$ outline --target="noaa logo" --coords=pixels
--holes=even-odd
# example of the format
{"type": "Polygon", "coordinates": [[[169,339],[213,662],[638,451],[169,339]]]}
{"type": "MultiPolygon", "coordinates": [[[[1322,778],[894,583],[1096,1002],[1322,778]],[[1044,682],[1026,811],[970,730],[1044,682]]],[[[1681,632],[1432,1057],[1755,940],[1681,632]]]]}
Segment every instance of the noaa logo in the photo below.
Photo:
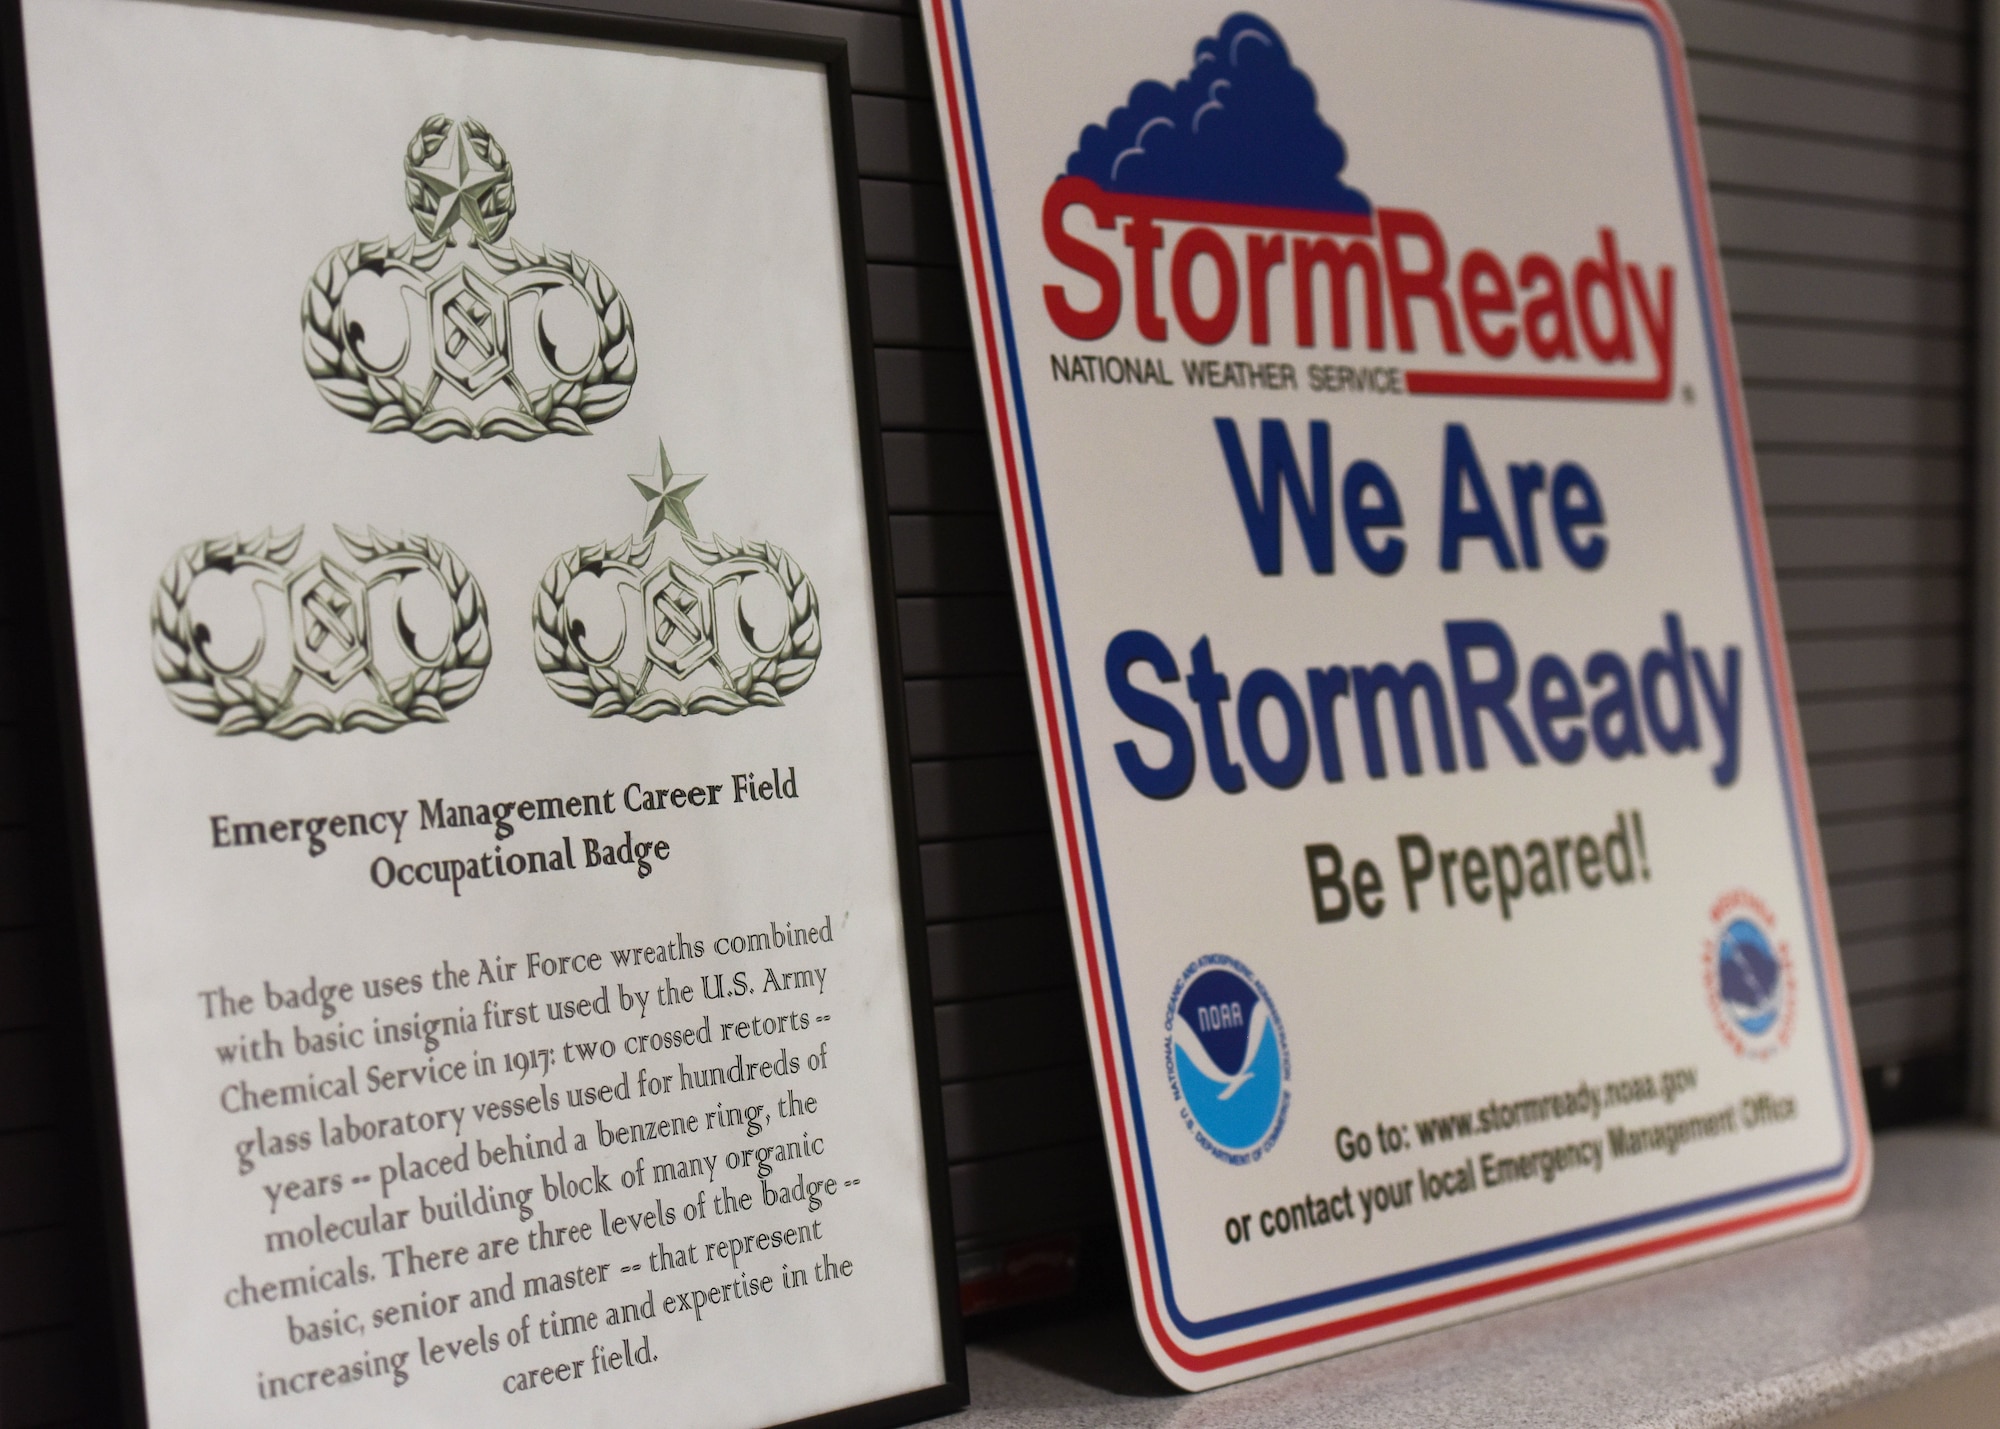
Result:
{"type": "Polygon", "coordinates": [[[1776,916],[1768,906],[1747,891],[1737,890],[1720,898],[1711,911],[1712,932],[1704,947],[1703,963],[1709,1001],[1719,1029],[1735,1051],[1745,1057],[1766,1058],[1789,1045],[1796,1008],[1788,946],[1775,936],[1776,916]]]}
{"type": "Polygon", "coordinates": [[[1281,1134],[1289,1104],[1289,1055],[1281,1023],[1265,989],[1244,964],[1218,953],[1201,957],[1184,972],[1170,998],[1167,1021],[1166,1061],[1169,1083],[1180,1106],[1183,1121],[1203,1148],[1224,1161],[1240,1165],[1260,1159],[1281,1134]]]}

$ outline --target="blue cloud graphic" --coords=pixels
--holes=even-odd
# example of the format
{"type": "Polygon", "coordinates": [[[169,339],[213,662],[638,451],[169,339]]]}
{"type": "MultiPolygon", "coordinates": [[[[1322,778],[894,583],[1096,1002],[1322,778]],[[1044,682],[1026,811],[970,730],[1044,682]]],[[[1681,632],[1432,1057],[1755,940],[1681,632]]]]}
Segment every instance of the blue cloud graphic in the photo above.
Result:
{"type": "Polygon", "coordinates": [[[1348,157],[1343,139],[1319,115],[1313,81],[1292,65],[1285,44],[1268,21],[1244,11],[1227,18],[1216,35],[1198,42],[1191,74],[1171,88],[1150,79],[1137,85],[1104,124],[1085,127],[1065,169],[1069,175],[1090,179],[1109,192],[1346,213],[1370,213],[1368,198],[1339,179],[1348,157]]]}

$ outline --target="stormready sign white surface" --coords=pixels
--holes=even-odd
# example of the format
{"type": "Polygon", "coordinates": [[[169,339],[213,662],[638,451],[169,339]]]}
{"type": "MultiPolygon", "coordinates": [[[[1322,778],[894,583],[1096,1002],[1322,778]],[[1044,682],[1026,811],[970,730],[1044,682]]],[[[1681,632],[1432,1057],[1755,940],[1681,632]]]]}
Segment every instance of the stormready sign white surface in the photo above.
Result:
{"type": "Polygon", "coordinates": [[[1252,15],[1201,4],[925,0],[991,431],[1139,1324],[1162,1370],[1198,1387],[1853,1215],[1869,1186],[1869,1144],[1677,33],[1652,0],[1269,0],[1252,15]]]}
{"type": "Polygon", "coordinates": [[[963,1402],[940,1285],[909,964],[908,828],[899,831],[870,530],[833,107],[845,74],[812,51],[682,30],[671,49],[631,27],[609,38],[467,27],[432,6],[422,21],[164,0],[28,0],[22,18],[75,652],[146,1410],[151,1426],[768,1425],[843,1410],[854,1424],[889,1423],[963,1402]]]}

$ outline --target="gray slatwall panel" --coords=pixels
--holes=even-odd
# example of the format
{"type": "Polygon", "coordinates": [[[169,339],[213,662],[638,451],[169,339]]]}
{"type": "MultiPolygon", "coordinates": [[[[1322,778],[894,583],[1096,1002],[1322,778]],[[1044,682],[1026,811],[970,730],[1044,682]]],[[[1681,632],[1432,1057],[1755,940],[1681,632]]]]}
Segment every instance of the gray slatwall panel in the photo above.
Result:
{"type": "Polygon", "coordinates": [[[1850,387],[1807,389],[1766,385],[1746,376],[1746,398],[1753,430],[1761,440],[1786,443],[1950,450],[1964,442],[1964,400],[1962,396],[1934,397],[1923,394],[1860,391],[1850,387]]]}
{"type": "Polygon", "coordinates": [[[970,340],[968,315],[963,288],[954,269],[872,263],[869,271],[872,325],[877,342],[884,346],[964,348],[970,340]]]}
{"type": "Polygon", "coordinates": [[[1780,600],[1788,633],[1884,632],[1921,628],[1963,628],[1966,597],[1965,583],[1961,577],[1911,574],[1875,576],[1797,576],[1779,579],[1780,600]]]}
{"type": "Polygon", "coordinates": [[[955,1165],[951,1174],[953,1202],[961,1224],[979,1227],[979,1238],[1002,1241],[1030,1236],[1050,1229],[1109,1222],[1113,1209],[1104,1151],[1095,1140],[1084,1140],[1057,1147],[955,1165]]]}
{"type": "Polygon", "coordinates": [[[1783,575],[1835,568],[1850,570],[1908,568],[1934,570],[1958,569],[1966,558],[1962,522],[1952,513],[1892,511],[1888,512],[1773,513],[1769,525],[1774,562],[1783,575]]]}
{"type": "Polygon", "coordinates": [[[1961,859],[1965,849],[1965,821],[1962,809],[1884,814],[1849,820],[1822,820],[1821,836],[1828,873],[1835,878],[1927,868],[1961,859]]]}
{"type": "Polygon", "coordinates": [[[843,8],[916,14],[918,10],[918,0],[800,0],[804,4],[837,6],[843,8]]]}
{"type": "Polygon", "coordinates": [[[919,836],[927,839],[1036,831],[1048,827],[1048,808],[1039,756],[1031,753],[987,758],[960,758],[916,763],[913,769],[919,836]]]}
{"type": "Polygon", "coordinates": [[[1758,450],[1758,474],[1765,505],[1772,509],[1843,507],[1881,509],[1959,509],[1965,499],[1967,480],[1964,462],[1955,456],[1901,452],[1786,450],[1765,445],[1758,450]]]}
{"type": "Polygon", "coordinates": [[[1087,1050],[1080,1001],[1069,987],[948,1004],[937,1010],[940,1072],[948,1082],[1067,1065],[1080,1066],[1087,1050]]]}
{"type": "Polygon", "coordinates": [[[1838,639],[1794,639],[1789,646],[1795,687],[1802,701],[1825,695],[1878,694],[1886,690],[1950,690],[1962,686],[1966,665],[1966,646],[1962,633],[1934,634],[1907,632],[1885,637],[1849,636],[1838,639]]]}
{"type": "Polygon", "coordinates": [[[1801,700],[1801,719],[1809,752],[1820,759],[1888,748],[1957,748],[1965,736],[1965,703],[1957,691],[1937,693],[1896,693],[1801,700]]]}
{"type": "Polygon", "coordinates": [[[1824,326],[1851,324],[1950,334],[1962,332],[1967,325],[1966,286],[1963,276],[1947,277],[1924,271],[1875,270],[1754,257],[1724,256],[1724,282],[1733,313],[1752,318],[1797,320],[1824,326]]]}
{"type": "Polygon", "coordinates": [[[1073,988],[1075,975],[1064,914],[1058,908],[1020,915],[963,922],[933,922],[928,929],[933,996],[942,1003],[1056,987],[1073,988]]]}
{"type": "Polygon", "coordinates": [[[857,102],[858,141],[872,179],[864,185],[864,227],[891,504],[893,559],[898,590],[926,897],[955,1219],[963,1244],[1073,1227],[1108,1216],[1108,1184],[1098,1143],[1080,1014],[1012,608],[965,301],[934,130],[925,144],[911,126],[936,124],[929,105],[857,102]]]}
{"type": "Polygon", "coordinates": [[[1860,263],[1902,265],[1946,271],[1963,271],[1968,237],[1965,224],[1955,217],[1930,215],[1754,192],[1737,192],[1718,184],[1711,193],[1718,240],[1726,256],[1781,255],[1860,263]]]}
{"type": "MultiPolygon", "coordinates": [[[[81,1410],[80,1382],[75,1375],[77,1261],[65,1134],[58,1126],[57,1067],[60,1054],[52,1027],[57,1011],[50,993],[49,951],[36,926],[29,881],[23,789],[27,753],[21,742],[14,687],[0,688],[0,1425],[51,1425],[81,1410]]],[[[19,670],[15,630],[0,625],[0,669],[19,670]]]]}
{"type": "MultiPolygon", "coordinates": [[[[1791,132],[1809,132],[1944,153],[1964,153],[1970,136],[1965,102],[1961,99],[1883,87],[1865,87],[1817,76],[1778,72],[1765,67],[1712,58],[1694,57],[1689,66],[1692,87],[1708,130],[1724,122],[1791,132]]],[[[1711,178],[1716,177],[1710,150],[1711,178]]]]}
{"type": "MultiPolygon", "coordinates": [[[[25,1333],[0,1339],[0,1424],[25,1429],[29,1426],[53,1426],[72,1419],[80,1407],[76,1388],[84,1373],[74,1333],[57,1330],[25,1333]]],[[[93,1368],[100,1377],[104,1372],[102,1365],[93,1368]]]]}
{"type": "MultiPolygon", "coordinates": [[[[1951,924],[1965,893],[1963,871],[1953,866],[1908,876],[1848,880],[1834,893],[1834,906],[1843,940],[1849,944],[1889,935],[1901,930],[1951,924]]],[[[1869,969],[1871,979],[1877,975],[1874,969],[1869,969]]]]}
{"type": "Polygon", "coordinates": [[[1702,127],[1703,149],[1710,181],[1774,193],[1789,193],[1955,214],[1963,212],[1968,202],[1969,176],[1958,158],[1925,154],[1910,149],[1769,132],[1707,122],[1702,127]]]}
{"type": "Polygon", "coordinates": [[[39,1127],[7,1135],[0,1151],[0,1234],[50,1225],[62,1219],[63,1201],[60,1183],[45,1171],[61,1164],[62,1150],[57,1131],[52,1127],[39,1127]]]}
{"type": "Polygon", "coordinates": [[[896,583],[900,594],[952,593],[1005,593],[1008,588],[1007,556],[997,523],[985,512],[892,516],[891,527],[896,583]]]}
{"type": "Polygon", "coordinates": [[[921,849],[922,876],[928,916],[945,920],[1034,911],[1058,906],[1060,891],[1054,845],[1046,830],[1034,834],[958,839],[928,844],[921,849]]]}
{"type": "Polygon", "coordinates": [[[77,1309],[72,1241],[61,1227],[49,1227],[0,1236],[0,1286],[7,1286],[7,1294],[0,1297],[0,1335],[45,1329],[52,1321],[60,1323],[73,1317],[77,1309]]]}
{"type": "Polygon", "coordinates": [[[1972,0],[1808,0],[1812,9],[1892,22],[1940,32],[1952,36],[1962,36],[1969,29],[1972,0]]]}
{"type": "Polygon", "coordinates": [[[30,925],[33,919],[29,880],[29,850],[25,828],[18,826],[0,828],[0,928],[30,925]]]}
{"type": "Polygon", "coordinates": [[[1735,326],[1737,349],[1744,370],[1760,387],[1780,383],[1840,384],[1845,387],[1873,385],[1958,394],[1966,382],[1967,353],[1962,340],[1915,332],[1838,330],[1746,320],[1735,326]]]}
{"type": "Polygon", "coordinates": [[[1865,1065],[1876,1066],[1917,1056],[1947,1053],[1964,1046],[1964,997],[1961,979],[1953,978],[1940,985],[1906,991],[1856,996],[1852,999],[1855,1030],[1860,1058],[1865,1065]]]}
{"type": "Polygon", "coordinates": [[[1823,822],[1902,809],[1952,807],[1962,800],[1967,774],[1965,758],[1955,749],[1918,754],[1900,751],[1838,761],[1816,760],[1812,775],[1815,806],[1823,822]]]}
{"type": "Polygon", "coordinates": [[[861,203],[866,251],[871,261],[938,264],[954,262],[956,250],[947,190],[943,183],[927,184],[874,179],[861,180],[861,203]]]}
{"type": "Polygon", "coordinates": [[[28,929],[0,929],[0,1031],[46,1025],[55,1014],[40,962],[44,955],[39,942],[28,929]]]}
{"type": "Polygon", "coordinates": [[[924,97],[929,94],[929,79],[920,19],[911,7],[811,0],[541,0],[555,6],[638,15],[666,15],[699,22],[833,36],[847,41],[852,86],[858,93],[924,97]]]}
{"type": "Polygon", "coordinates": [[[997,510],[997,499],[983,431],[972,433],[937,433],[891,432],[884,434],[884,463],[890,506],[898,511],[930,511],[997,510]]]}
{"type": "Polygon", "coordinates": [[[858,169],[862,176],[945,182],[945,167],[935,109],[930,103],[872,95],[857,95],[854,106],[858,169]]]}
{"type": "Polygon", "coordinates": [[[1953,94],[1963,93],[1969,85],[1964,40],[1900,24],[1884,24],[1791,6],[1751,3],[1746,0],[1674,0],[1673,6],[1689,51],[1698,56],[1758,61],[1771,67],[1953,94]]]}
{"type": "Polygon", "coordinates": [[[980,431],[983,427],[983,413],[972,353],[960,350],[925,351],[914,348],[877,348],[877,373],[882,420],[891,429],[980,431]]]}
{"type": "Polygon", "coordinates": [[[49,1033],[43,1027],[0,1032],[0,1132],[17,1132],[51,1125],[55,1106],[54,1079],[55,1050],[49,1033]]]}
{"type": "Polygon", "coordinates": [[[1020,670],[1022,654],[1011,597],[906,598],[899,600],[899,626],[906,673],[912,676],[990,674],[1020,670]]]}
{"type": "Polygon", "coordinates": [[[1958,1006],[1965,970],[1968,374],[1970,71],[1965,0],[1673,0],[1686,37],[1725,270],[1827,865],[1864,1063],[1877,1064],[1962,1046],[1958,1006]]]}
{"type": "Polygon", "coordinates": [[[1858,967],[1850,992],[1863,996],[1894,996],[1916,985],[1945,983],[1962,973],[1962,951],[1956,925],[1956,906],[1946,906],[1931,910],[1930,926],[1905,926],[1890,932],[1843,936],[1845,956],[1858,967]]]}
{"type": "Polygon", "coordinates": [[[962,1129],[959,1151],[965,1157],[997,1156],[1095,1139],[1100,1132],[1095,1100],[1074,1097],[1074,1085],[1081,1061],[1066,1066],[953,1083],[944,1092],[946,1122],[962,1129]]]}
{"type": "Polygon", "coordinates": [[[1035,736],[1028,692],[1023,682],[1012,678],[967,676],[948,680],[914,679],[906,681],[905,694],[913,757],[918,760],[1034,751],[1035,736]]]}

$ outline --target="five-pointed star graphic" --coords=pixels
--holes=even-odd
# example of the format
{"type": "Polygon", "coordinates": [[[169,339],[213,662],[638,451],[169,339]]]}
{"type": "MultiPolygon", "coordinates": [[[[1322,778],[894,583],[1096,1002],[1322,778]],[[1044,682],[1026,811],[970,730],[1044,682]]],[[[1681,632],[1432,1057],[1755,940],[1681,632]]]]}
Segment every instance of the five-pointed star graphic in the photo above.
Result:
{"type": "Polygon", "coordinates": [[[654,504],[651,516],[643,534],[649,535],[665,520],[670,520],[691,538],[698,537],[686,507],[686,498],[706,477],[699,474],[678,487],[671,485],[678,477],[673,470],[661,439],[659,446],[659,472],[658,477],[627,475],[647,501],[654,504]],[[649,478],[658,482],[657,489],[647,484],[649,478]]]}
{"type": "Polygon", "coordinates": [[[456,164],[449,172],[423,167],[411,171],[435,201],[435,216],[431,224],[432,237],[447,235],[461,217],[479,238],[490,237],[481,207],[491,190],[506,181],[504,173],[487,165],[476,171],[464,130],[461,126],[455,126],[456,164]]]}

